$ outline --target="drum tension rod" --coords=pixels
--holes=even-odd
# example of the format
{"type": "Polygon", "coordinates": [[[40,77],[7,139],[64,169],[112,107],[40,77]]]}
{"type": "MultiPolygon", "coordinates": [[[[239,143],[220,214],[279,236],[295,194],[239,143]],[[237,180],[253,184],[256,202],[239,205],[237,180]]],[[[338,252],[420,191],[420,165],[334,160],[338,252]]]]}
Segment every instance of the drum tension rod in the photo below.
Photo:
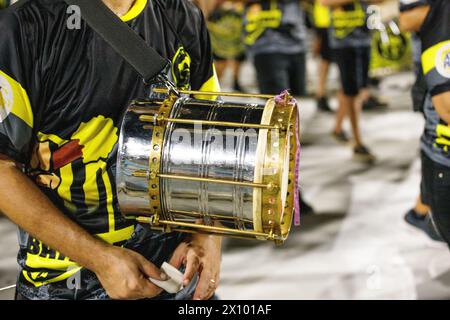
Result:
{"type": "MultiPolygon", "coordinates": [[[[177,91],[181,94],[192,95],[214,96],[238,97],[255,98],[266,99],[270,99],[274,98],[274,95],[254,94],[235,93],[229,92],[217,92],[203,91],[183,90],[179,90],[177,91]]],[[[168,89],[164,88],[156,88],[152,90],[154,93],[163,94],[169,94],[169,93],[168,89]]]]}
{"type": "Polygon", "coordinates": [[[253,124],[249,124],[232,122],[210,121],[206,120],[202,120],[180,119],[168,118],[161,116],[156,117],[154,116],[143,115],[139,117],[141,121],[146,122],[155,123],[155,118],[157,123],[166,122],[183,124],[204,125],[219,126],[241,128],[261,129],[276,130],[280,129],[280,126],[276,125],[275,126],[267,125],[253,124]]]}
{"type": "Polygon", "coordinates": [[[186,176],[170,174],[156,174],[152,173],[150,174],[144,170],[139,170],[132,173],[133,177],[144,178],[148,178],[152,175],[154,176],[151,178],[158,177],[164,179],[182,180],[187,181],[201,182],[223,184],[232,185],[244,187],[259,188],[273,190],[277,188],[277,186],[271,183],[267,184],[250,182],[243,182],[221,179],[205,178],[186,176]]]}

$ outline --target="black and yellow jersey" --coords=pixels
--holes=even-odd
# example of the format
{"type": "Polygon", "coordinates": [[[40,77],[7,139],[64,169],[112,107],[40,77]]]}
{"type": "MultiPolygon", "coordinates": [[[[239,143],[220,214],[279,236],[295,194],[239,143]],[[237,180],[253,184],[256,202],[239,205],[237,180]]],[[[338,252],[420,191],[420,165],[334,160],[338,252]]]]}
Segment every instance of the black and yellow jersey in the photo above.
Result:
{"type": "Polygon", "coordinates": [[[441,119],[439,117],[431,101],[431,97],[450,91],[450,1],[444,0],[429,0],[430,10],[420,30],[420,36],[422,44],[422,66],[429,94],[425,109],[426,123],[426,128],[425,133],[422,139],[422,148],[431,159],[443,165],[450,167],[450,126],[441,119]]]}
{"type": "Polygon", "coordinates": [[[210,33],[214,55],[221,59],[237,59],[245,53],[245,47],[243,39],[243,25],[244,5],[241,3],[227,1],[216,8],[210,15],[208,19],[208,28],[210,33]]]}
{"type": "Polygon", "coordinates": [[[254,55],[271,53],[294,54],[306,51],[306,33],[305,12],[298,0],[262,0],[258,1],[246,1],[246,11],[244,19],[244,31],[245,35],[244,40],[249,49],[250,53],[254,55]]]}
{"type": "Polygon", "coordinates": [[[339,6],[333,7],[331,13],[330,43],[333,48],[364,47],[370,47],[371,43],[371,38],[369,30],[367,26],[367,4],[359,0],[355,0],[351,3],[339,6]]]}
{"type": "MultiPolygon", "coordinates": [[[[129,101],[146,95],[146,89],[138,73],[83,21],[77,22],[63,0],[22,0],[0,13],[0,151],[24,165],[27,174],[62,212],[92,234],[112,244],[120,245],[129,240],[135,229],[134,223],[126,220],[120,214],[116,197],[115,172],[117,145],[121,118],[129,101]]],[[[170,76],[179,87],[210,91],[219,90],[217,79],[214,71],[210,41],[203,16],[198,8],[188,0],[136,0],[129,12],[121,18],[126,23],[162,55],[174,62],[170,76]]],[[[48,247],[40,241],[22,232],[20,239],[19,262],[21,269],[18,283],[30,290],[66,280],[81,269],[75,262],[48,247]]]]}

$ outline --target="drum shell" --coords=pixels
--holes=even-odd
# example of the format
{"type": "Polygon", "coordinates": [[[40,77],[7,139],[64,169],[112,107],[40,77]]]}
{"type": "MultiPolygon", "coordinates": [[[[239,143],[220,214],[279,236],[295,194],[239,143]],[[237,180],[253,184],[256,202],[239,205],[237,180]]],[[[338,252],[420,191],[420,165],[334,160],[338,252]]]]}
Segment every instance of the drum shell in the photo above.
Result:
{"type": "MultiPolygon", "coordinates": [[[[255,129],[220,126],[167,123],[161,159],[160,173],[172,175],[250,182],[254,182],[259,132],[255,129]]],[[[167,220],[195,221],[195,215],[183,216],[183,213],[192,213],[218,221],[230,227],[240,229],[253,229],[253,222],[255,205],[253,188],[233,185],[171,179],[160,179],[161,209],[161,216],[167,220]]],[[[119,155],[117,169],[117,181],[120,209],[126,215],[151,215],[152,207],[148,194],[148,180],[133,176],[133,172],[144,171],[149,174],[149,159],[152,143],[152,124],[142,122],[138,117],[142,114],[156,114],[160,101],[149,101],[140,105],[131,104],[124,118],[119,146],[119,155]]],[[[256,104],[244,104],[207,101],[183,98],[178,100],[174,105],[170,117],[177,119],[184,119],[242,123],[247,124],[260,124],[263,116],[264,106],[256,104]]]]}
{"type": "MultiPolygon", "coordinates": [[[[254,181],[258,141],[258,133],[256,129],[205,125],[201,126],[181,124],[170,124],[166,130],[165,145],[162,158],[162,172],[174,175],[191,176],[206,178],[248,182],[254,181]],[[184,144],[177,141],[177,133],[182,133],[191,140],[184,144]]],[[[224,216],[236,219],[236,228],[245,229],[246,222],[252,222],[254,205],[253,188],[216,183],[174,180],[162,180],[161,188],[163,196],[163,206],[167,212],[178,212],[182,211],[197,212],[204,216],[224,216]]],[[[204,120],[222,122],[233,122],[245,124],[260,124],[264,108],[255,104],[239,104],[216,102],[207,103],[194,100],[183,100],[175,107],[172,117],[179,119],[204,120]]],[[[222,225],[227,222],[221,221],[222,225]]]]}

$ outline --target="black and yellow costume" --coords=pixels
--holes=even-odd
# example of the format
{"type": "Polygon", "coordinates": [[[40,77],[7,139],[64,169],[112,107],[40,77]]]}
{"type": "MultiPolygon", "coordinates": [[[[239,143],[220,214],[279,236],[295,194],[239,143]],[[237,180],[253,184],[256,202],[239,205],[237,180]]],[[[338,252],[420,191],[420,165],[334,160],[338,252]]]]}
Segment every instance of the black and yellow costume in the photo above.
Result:
{"type": "Polygon", "coordinates": [[[334,59],[340,69],[341,82],[344,94],[348,96],[357,96],[361,89],[368,87],[368,83],[370,55],[371,36],[367,27],[367,5],[360,0],[356,0],[350,3],[332,8],[331,21],[331,28],[329,29],[330,39],[330,44],[334,51],[334,59]]]}
{"type": "Polygon", "coordinates": [[[431,207],[433,219],[442,237],[450,245],[450,126],[441,119],[433,104],[432,97],[450,92],[450,2],[446,0],[428,0],[430,10],[420,30],[420,37],[422,44],[422,66],[428,91],[428,96],[425,103],[424,110],[426,121],[425,131],[422,137],[421,150],[422,148],[423,201],[431,207]]]}
{"type": "Polygon", "coordinates": [[[319,0],[314,0],[311,11],[312,19],[315,30],[316,28],[317,35],[320,40],[320,55],[323,60],[331,62],[333,61],[333,51],[330,46],[329,28],[331,27],[331,12],[330,8],[321,4],[319,0]]]}
{"type": "Polygon", "coordinates": [[[261,93],[277,94],[286,89],[291,89],[292,94],[302,96],[306,94],[306,36],[305,13],[298,0],[262,0],[246,2],[246,12],[244,22],[245,40],[249,54],[253,57],[258,80],[259,89],[261,93]]]}
{"type": "MultiPolygon", "coordinates": [[[[23,164],[28,175],[62,212],[92,234],[114,245],[124,245],[142,253],[157,264],[167,260],[180,240],[178,235],[151,235],[122,217],[117,204],[115,178],[116,145],[118,140],[121,117],[130,100],[147,94],[142,79],[104,40],[82,21],[78,24],[63,0],[22,0],[18,4],[0,12],[0,115],[0,153],[5,154],[23,164]],[[72,29],[67,22],[74,24],[72,29]]],[[[209,37],[202,13],[189,0],[136,0],[132,8],[122,19],[163,56],[174,62],[170,77],[179,87],[200,90],[219,90],[214,71],[209,37]]],[[[48,298],[107,298],[96,276],[74,262],[22,231],[20,237],[18,293],[27,299],[48,298]],[[70,286],[73,277],[78,277],[77,286],[70,286]]]]}

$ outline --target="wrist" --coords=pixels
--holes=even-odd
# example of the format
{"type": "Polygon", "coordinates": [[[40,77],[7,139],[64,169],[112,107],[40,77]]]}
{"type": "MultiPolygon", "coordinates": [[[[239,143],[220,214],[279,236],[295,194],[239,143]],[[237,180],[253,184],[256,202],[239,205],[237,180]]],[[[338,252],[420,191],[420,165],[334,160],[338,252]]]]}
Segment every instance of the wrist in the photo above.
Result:
{"type": "Polygon", "coordinates": [[[110,244],[96,239],[96,243],[92,246],[90,252],[91,252],[88,265],[84,266],[96,274],[103,271],[113,264],[113,262],[111,262],[111,258],[114,254],[114,252],[117,248],[110,244]]]}

